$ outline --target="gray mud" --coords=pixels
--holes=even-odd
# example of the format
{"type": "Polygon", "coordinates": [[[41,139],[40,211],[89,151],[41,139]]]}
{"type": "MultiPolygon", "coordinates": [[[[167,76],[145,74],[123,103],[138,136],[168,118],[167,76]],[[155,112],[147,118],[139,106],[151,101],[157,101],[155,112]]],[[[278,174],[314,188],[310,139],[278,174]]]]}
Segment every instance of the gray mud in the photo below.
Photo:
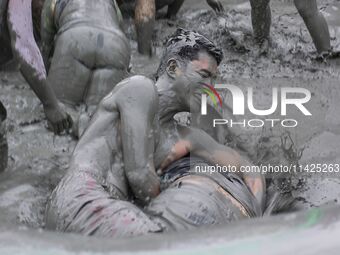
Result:
{"type": "MultiPolygon", "coordinates": [[[[221,81],[231,83],[245,87],[253,87],[255,91],[255,102],[259,102],[258,107],[270,106],[270,95],[272,86],[279,87],[307,87],[312,93],[312,99],[307,106],[314,115],[309,118],[303,118],[299,112],[289,112],[290,116],[299,120],[299,127],[287,130],[279,127],[269,130],[256,129],[252,130],[238,128],[234,130],[250,149],[250,153],[255,161],[258,156],[256,149],[259,137],[274,135],[278,138],[282,132],[289,131],[296,147],[304,150],[300,163],[340,163],[338,148],[340,144],[340,120],[339,115],[340,103],[339,96],[340,60],[332,60],[327,63],[315,62],[315,50],[309,34],[291,1],[272,1],[273,16],[271,33],[272,37],[272,47],[266,56],[259,56],[251,34],[250,5],[246,2],[223,0],[226,11],[222,16],[216,16],[203,1],[188,0],[180,12],[177,21],[172,21],[161,19],[156,22],[156,30],[153,36],[155,56],[151,59],[138,55],[132,19],[126,22],[125,27],[132,46],[133,53],[131,61],[134,73],[152,76],[158,66],[164,40],[174,32],[177,26],[196,30],[206,35],[223,47],[225,58],[220,67],[221,81]]],[[[18,72],[0,72],[0,99],[8,109],[8,119],[7,123],[9,148],[9,167],[0,177],[0,221],[12,225],[26,226],[36,228],[42,228],[44,211],[48,195],[58,182],[65,171],[71,153],[76,143],[68,136],[58,137],[47,131],[42,107],[18,72]]],[[[340,192],[340,180],[334,176],[304,176],[293,194],[298,198],[300,208],[308,208],[325,204],[338,203],[340,192]]],[[[318,3],[329,22],[333,48],[340,51],[340,3],[334,0],[323,0],[318,3]]],[[[226,98],[225,103],[230,105],[230,101],[226,98]]]]}

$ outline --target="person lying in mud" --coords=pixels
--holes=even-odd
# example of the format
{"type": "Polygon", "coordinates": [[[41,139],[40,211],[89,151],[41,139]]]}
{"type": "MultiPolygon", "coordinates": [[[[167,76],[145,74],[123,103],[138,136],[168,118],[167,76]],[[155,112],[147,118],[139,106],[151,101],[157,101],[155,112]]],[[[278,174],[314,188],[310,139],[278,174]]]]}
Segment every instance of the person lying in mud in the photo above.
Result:
{"type": "Polygon", "coordinates": [[[152,232],[187,229],[207,224],[217,224],[261,215],[265,198],[265,187],[262,175],[223,174],[219,173],[211,174],[195,172],[196,166],[204,166],[208,164],[231,165],[239,169],[240,165],[249,165],[249,162],[232,149],[219,144],[202,130],[176,124],[173,117],[179,112],[200,111],[200,100],[203,84],[212,84],[223,56],[222,51],[206,38],[200,34],[182,29],[178,29],[175,35],[169,39],[156,76],[156,83],[144,76],[134,76],[119,83],[108,96],[102,100],[89,125],[76,147],[71,158],[68,171],[50,197],[46,213],[46,227],[54,230],[100,236],[116,237],[140,235],[152,232]],[[143,211],[133,203],[132,198],[140,204],[148,205],[143,211]],[[160,180],[156,172],[163,175],[164,187],[160,185],[160,180]]]}
{"type": "MultiPolygon", "coordinates": [[[[117,0],[118,3],[123,13],[126,13],[130,15],[134,15],[136,28],[137,37],[138,45],[138,50],[141,54],[152,56],[152,43],[151,45],[155,16],[156,16],[156,12],[163,8],[167,7],[167,12],[166,17],[170,19],[174,18],[177,14],[184,2],[184,0],[117,0]]],[[[220,1],[216,0],[206,0],[207,4],[216,12],[224,12],[223,6],[220,1]]]]}
{"type": "MultiPolygon", "coordinates": [[[[323,15],[318,9],[316,0],[294,0],[294,3],[300,15],[303,19],[312,38],[317,51],[320,57],[323,58],[332,57],[332,50],[330,42],[330,35],[328,26],[326,21],[323,15]]],[[[251,5],[252,9],[252,21],[255,39],[265,52],[269,45],[269,38],[271,22],[271,17],[270,0],[250,0],[251,5]]]]}
{"type": "MultiPolygon", "coordinates": [[[[122,20],[120,11],[115,0],[101,0],[97,1],[89,0],[46,0],[43,7],[41,28],[42,52],[45,63],[48,68],[48,81],[60,101],[71,108],[69,112],[74,113],[71,109],[75,109],[79,105],[85,104],[86,107],[97,106],[101,99],[111,91],[115,85],[127,76],[130,62],[130,55],[131,55],[129,42],[121,28],[122,20]]],[[[78,116],[73,116],[75,123],[78,123],[78,116]]]]}
{"type": "Polygon", "coordinates": [[[6,136],[6,130],[5,121],[7,116],[7,112],[5,107],[4,106],[0,100],[0,173],[4,171],[5,170],[7,166],[8,156],[8,146],[6,136]]]}
{"type": "Polygon", "coordinates": [[[38,29],[40,21],[40,13],[43,0],[22,1],[20,0],[2,0],[0,4],[0,66],[6,63],[14,57],[19,64],[21,73],[28,83],[43,105],[47,119],[56,133],[59,133],[63,130],[72,127],[72,120],[60,104],[50,84],[46,78],[46,72],[41,54],[34,37],[34,25],[38,29]],[[32,9],[34,10],[33,17],[36,22],[32,23],[32,9]]]}

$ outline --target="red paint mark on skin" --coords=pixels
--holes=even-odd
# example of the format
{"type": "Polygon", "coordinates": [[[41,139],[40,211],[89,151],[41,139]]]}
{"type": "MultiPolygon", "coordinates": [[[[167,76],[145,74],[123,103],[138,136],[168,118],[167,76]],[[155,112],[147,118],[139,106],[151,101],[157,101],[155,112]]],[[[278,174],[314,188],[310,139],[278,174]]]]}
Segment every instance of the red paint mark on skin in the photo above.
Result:
{"type": "Polygon", "coordinates": [[[213,86],[207,84],[203,84],[203,86],[208,87],[215,95],[218,99],[221,107],[223,107],[223,105],[222,100],[220,95],[213,86]]]}
{"type": "Polygon", "coordinates": [[[93,213],[100,213],[104,208],[101,206],[97,206],[93,209],[93,213]]]}
{"type": "Polygon", "coordinates": [[[90,225],[91,229],[93,226],[94,228],[96,224],[102,219],[104,215],[103,214],[104,207],[100,206],[96,206],[96,207],[92,209],[92,213],[95,215],[95,219],[90,225]]]}

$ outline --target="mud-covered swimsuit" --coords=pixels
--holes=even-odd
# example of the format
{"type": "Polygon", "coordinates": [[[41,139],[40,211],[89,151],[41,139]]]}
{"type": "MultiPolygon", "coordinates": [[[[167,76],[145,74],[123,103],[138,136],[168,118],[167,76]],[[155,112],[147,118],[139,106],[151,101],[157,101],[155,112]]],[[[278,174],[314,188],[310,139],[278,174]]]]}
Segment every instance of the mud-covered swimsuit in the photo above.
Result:
{"type": "Polygon", "coordinates": [[[160,195],[151,202],[146,211],[159,226],[166,231],[177,231],[193,229],[200,226],[207,225],[225,224],[247,218],[261,216],[262,212],[259,204],[242,180],[236,175],[229,173],[204,173],[196,171],[196,166],[201,167],[208,166],[207,162],[199,158],[187,156],[175,162],[168,167],[162,177],[162,191],[160,195]]]}
{"type": "Polygon", "coordinates": [[[173,163],[166,169],[164,174],[162,177],[162,190],[166,189],[168,185],[175,182],[179,179],[186,176],[199,176],[206,177],[217,183],[221,187],[227,192],[231,194],[245,209],[250,217],[260,216],[262,213],[260,206],[252,194],[249,189],[240,177],[235,174],[227,172],[209,172],[207,169],[209,165],[206,161],[200,158],[188,155],[187,156],[173,163]],[[196,166],[204,170],[202,171],[196,171],[195,168],[196,166]]]}

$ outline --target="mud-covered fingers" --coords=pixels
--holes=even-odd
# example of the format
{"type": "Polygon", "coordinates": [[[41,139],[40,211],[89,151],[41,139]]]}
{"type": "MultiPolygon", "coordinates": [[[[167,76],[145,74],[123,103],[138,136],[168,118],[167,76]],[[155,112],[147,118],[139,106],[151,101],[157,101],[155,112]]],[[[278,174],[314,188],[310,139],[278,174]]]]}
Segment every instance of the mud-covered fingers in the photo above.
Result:
{"type": "Polygon", "coordinates": [[[57,134],[60,135],[64,130],[63,121],[59,121],[61,122],[58,122],[57,127],[57,134]]]}
{"type": "Polygon", "coordinates": [[[216,12],[219,13],[223,13],[225,11],[223,6],[221,2],[219,0],[218,2],[216,12]]]}
{"type": "Polygon", "coordinates": [[[68,119],[66,119],[62,121],[62,126],[63,130],[67,130],[71,127],[70,126],[68,122],[68,119]]]}
{"type": "Polygon", "coordinates": [[[225,11],[224,10],[223,6],[221,2],[217,0],[207,0],[208,5],[217,13],[221,13],[225,11]]]}
{"type": "Polygon", "coordinates": [[[63,120],[63,126],[65,130],[69,130],[68,129],[72,128],[73,124],[73,121],[70,115],[69,114],[65,120],[63,120]]]}

